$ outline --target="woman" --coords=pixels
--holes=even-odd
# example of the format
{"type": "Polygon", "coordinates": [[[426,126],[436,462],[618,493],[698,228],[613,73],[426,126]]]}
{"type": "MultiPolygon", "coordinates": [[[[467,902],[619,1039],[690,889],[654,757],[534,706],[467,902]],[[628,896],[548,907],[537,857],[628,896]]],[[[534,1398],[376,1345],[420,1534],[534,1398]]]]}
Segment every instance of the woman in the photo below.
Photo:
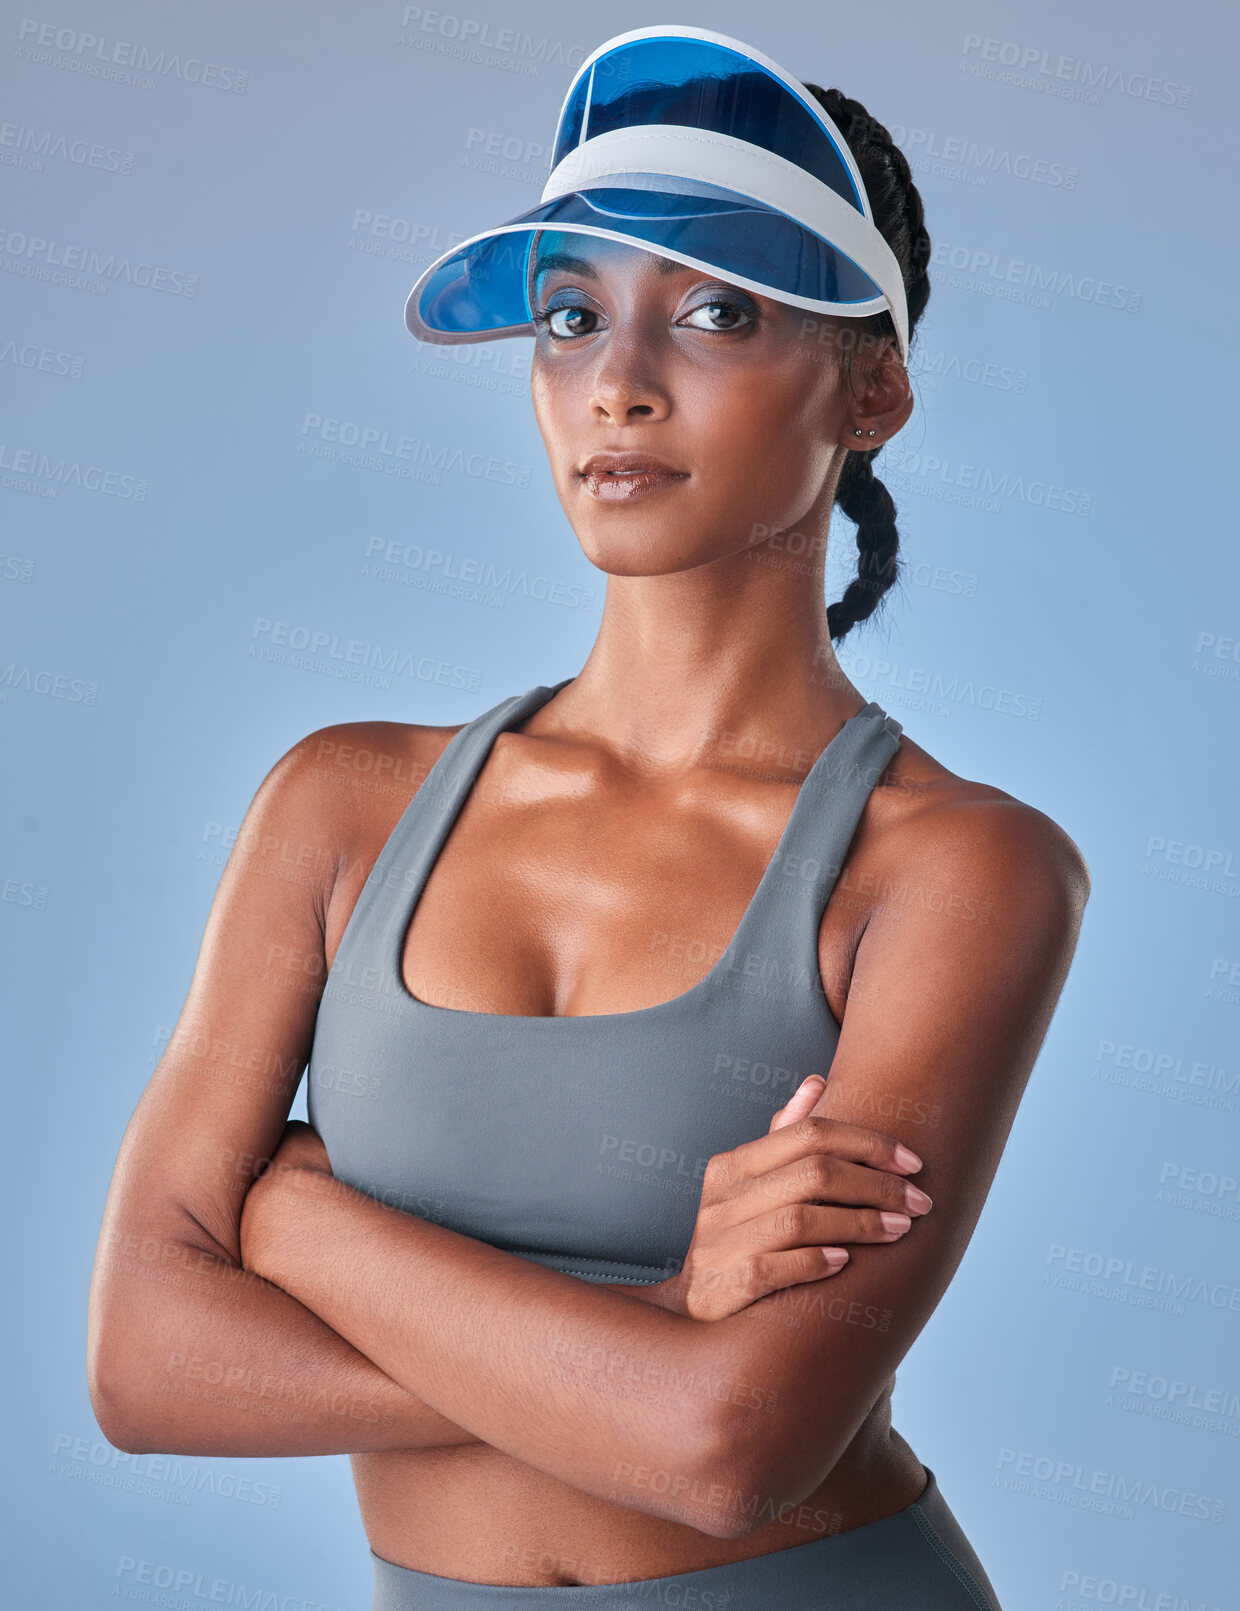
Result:
{"type": "Polygon", "coordinates": [[[245,1454],[350,1452],[375,1570],[377,1610],[657,1603],[710,1607],[997,1608],[995,1593],[933,1476],[889,1423],[894,1372],[944,1292],[970,1238],[1069,967],[1089,886],[1080,851],[1044,814],[938,764],[842,675],[833,647],[897,576],[895,513],[870,461],[911,415],[907,341],[929,295],[922,207],[901,154],[855,101],[797,82],[751,47],[701,29],[649,28],[608,41],[584,64],[567,96],[541,206],[432,263],[408,299],[408,328],[438,341],[535,332],[531,393],[560,499],[588,558],[610,577],[598,639],[578,676],[510,698],[457,730],[373,721],[313,732],[278,763],[259,789],[217,895],[184,1012],[121,1146],[92,1285],[90,1383],[101,1427],[123,1449],[245,1454]],[[834,503],[858,523],[858,578],[824,611],[825,539],[834,503]],[[284,1123],[308,1058],[311,1126],[284,1123]]]}

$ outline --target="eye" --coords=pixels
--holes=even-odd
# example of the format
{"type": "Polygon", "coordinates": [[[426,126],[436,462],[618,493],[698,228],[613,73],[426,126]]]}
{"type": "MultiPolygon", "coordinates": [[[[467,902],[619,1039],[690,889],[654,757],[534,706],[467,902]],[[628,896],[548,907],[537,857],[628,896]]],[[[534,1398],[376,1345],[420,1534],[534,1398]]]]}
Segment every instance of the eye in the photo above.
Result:
{"type": "Polygon", "coordinates": [[[534,317],[536,325],[545,326],[554,340],[568,340],[580,335],[591,333],[589,329],[582,329],[571,324],[574,316],[584,314],[592,318],[597,316],[586,305],[569,302],[556,305],[535,313],[534,317]],[[569,328],[554,325],[553,321],[562,316],[568,316],[569,328]]]}
{"type": "MultiPolygon", "coordinates": [[[[726,315],[741,315],[745,321],[752,323],[752,316],[747,308],[741,303],[728,298],[715,297],[691,310],[690,314],[685,316],[686,320],[695,314],[702,313],[712,314],[719,309],[726,315]]],[[[739,321],[722,325],[713,323],[694,325],[693,328],[723,332],[744,327],[739,321]]]]}
{"type": "MultiPolygon", "coordinates": [[[[594,310],[583,304],[572,302],[561,302],[535,312],[533,316],[536,326],[545,327],[554,341],[566,341],[592,333],[594,326],[581,327],[581,316],[591,319],[599,318],[594,310]]],[[[692,309],[680,322],[684,322],[698,314],[705,314],[710,322],[695,324],[691,328],[718,333],[727,333],[753,323],[754,317],[751,309],[741,302],[728,297],[716,296],[692,309]],[[718,323],[718,315],[731,322],[718,323]]]]}

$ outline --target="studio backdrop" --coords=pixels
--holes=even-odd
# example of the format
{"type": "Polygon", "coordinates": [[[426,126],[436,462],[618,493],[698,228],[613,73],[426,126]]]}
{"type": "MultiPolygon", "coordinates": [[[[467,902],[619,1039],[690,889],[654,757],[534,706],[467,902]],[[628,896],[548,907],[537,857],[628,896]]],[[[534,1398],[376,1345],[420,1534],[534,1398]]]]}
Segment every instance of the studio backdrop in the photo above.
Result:
{"type": "MultiPolygon", "coordinates": [[[[537,204],[551,162],[547,136],[575,67],[610,33],[674,20],[740,35],[803,78],[861,99],[905,151],[927,206],[933,293],[910,357],[917,411],[874,466],[898,502],[904,582],[839,648],[847,675],[942,763],[1044,810],[1081,846],[1094,889],[1075,962],[974,1240],[943,1302],[899,1371],[894,1421],[938,1478],[1012,1611],[1236,1607],[1240,1479],[1240,777],[1240,612],[1231,474],[1236,361],[1235,14],[1210,5],[975,3],[641,7],[625,15],[553,0],[442,11],[386,0],[347,5],[58,0],[46,9],[3,8],[0,122],[0,727],[4,772],[0,875],[9,1301],[5,1328],[4,1597],[11,1605],[82,1611],[122,1602],[362,1608],[371,1583],[347,1458],[241,1459],[122,1453],[97,1428],[86,1386],[86,1302],[101,1214],[120,1138],[182,1006],[211,901],[247,804],[276,759],[312,730],[362,719],[459,725],[512,694],[575,674],[597,633],[606,579],[584,559],[557,499],[530,403],[528,339],[432,347],[405,332],[403,301],[420,270],[457,241],[537,204]]],[[[826,596],[838,598],[856,566],[851,524],[835,513],[826,596]]]]}

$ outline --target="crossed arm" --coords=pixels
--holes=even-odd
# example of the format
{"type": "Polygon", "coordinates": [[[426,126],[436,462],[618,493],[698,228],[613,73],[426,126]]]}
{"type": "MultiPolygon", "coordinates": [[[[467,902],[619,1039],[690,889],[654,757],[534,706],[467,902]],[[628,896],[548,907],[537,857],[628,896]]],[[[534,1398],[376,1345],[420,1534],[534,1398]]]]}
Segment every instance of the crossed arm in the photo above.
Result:
{"type": "MultiPolygon", "coordinates": [[[[584,1491],[729,1537],[738,1529],[735,1494],[799,1503],[828,1475],[941,1297],[967,1246],[1071,962],[1089,883],[1077,849],[1048,818],[1014,801],[944,808],[939,822],[923,823],[900,861],[911,889],[951,897],[929,902],[893,893],[879,903],[859,943],[842,1032],[817,1114],[890,1130],[925,1161],[917,1180],[935,1205],[896,1245],[854,1247],[849,1266],[831,1279],[777,1291],[721,1321],[701,1322],[614,1287],[590,1285],[376,1202],[314,1169],[295,1170],[271,1189],[249,1188],[203,1195],[187,1206],[198,1247],[228,1261],[215,1311],[217,1349],[300,1381],[338,1367],[377,1409],[378,1421],[327,1417],[276,1433],[262,1452],[323,1452],[481,1440],[584,1491]],[[229,1312],[252,1317],[226,1345],[229,1312]],[[656,1393],[621,1391],[634,1378],[659,1384],[656,1393]]],[[[140,1445],[242,1451],[234,1440],[245,1414],[211,1423],[200,1405],[144,1410],[147,1395],[164,1385],[163,1351],[177,1340],[172,1304],[151,1304],[151,1283],[116,1282],[117,1259],[108,1261],[92,1299],[97,1409],[112,1410],[117,1433],[140,1445]],[[128,1376],[121,1365],[124,1296],[140,1298],[165,1347],[144,1340],[128,1376]]],[[[271,1156],[291,1099],[249,1124],[254,1156],[271,1156]]],[[[243,940],[245,918],[235,910],[227,947],[204,942],[204,959],[224,974],[243,940]]],[[[809,1211],[789,1209],[789,1247],[805,1243],[809,1211]]]]}

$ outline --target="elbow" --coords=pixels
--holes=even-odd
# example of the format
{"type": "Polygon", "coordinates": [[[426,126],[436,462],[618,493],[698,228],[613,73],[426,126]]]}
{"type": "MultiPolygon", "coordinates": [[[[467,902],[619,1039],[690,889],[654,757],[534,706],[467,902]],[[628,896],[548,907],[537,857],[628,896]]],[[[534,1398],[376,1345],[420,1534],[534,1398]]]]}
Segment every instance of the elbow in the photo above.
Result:
{"type": "Polygon", "coordinates": [[[124,1453],[135,1454],[159,1452],[149,1424],[149,1405],[144,1407],[142,1400],[148,1396],[134,1389],[135,1361],[116,1350],[105,1327],[93,1326],[87,1356],[87,1385],[89,1397],[98,1427],[109,1444],[124,1453]]]}
{"type": "Polygon", "coordinates": [[[608,1459],[605,1479],[595,1491],[602,1498],[721,1539],[738,1537],[751,1528],[737,1524],[738,1488],[717,1416],[709,1415],[696,1395],[681,1415],[667,1413],[667,1404],[648,1422],[640,1449],[625,1451],[633,1457],[608,1459]]]}
{"type": "Polygon", "coordinates": [[[96,1422],[107,1443],[115,1449],[130,1454],[151,1452],[149,1446],[143,1439],[126,1396],[113,1380],[88,1370],[88,1392],[96,1422]]]}
{"type": "MultiPolygon", "coordinates": [[[[663,1489],[665,1497],[661,1513],[715,1538],[729,1540],[742,1537],[768,1523],[779,1510],[784,1493],[772,1468],[778,1461],[778,1434],[774,1427],[759,1435],[734,1406],[711,1405],[712,1412],[695,1419],[680,1442],[679,1473],[664,1469],[671,1463],[655,1454],[648,1482],[663,1489]],[[769,1497],[779,1487],[779,1496],[773,1500],[769,1497]]],[[[634,1473],[634,1480],[641,1480],[642,1473],[634,1473]]]]}
{"type": "Polygon", "coordinates": [[[698,1486],[701,1520],[696,1524],[700,1530],[723,1539],[738,1539],[776,1522],[805,1529],[807,1538],[822,1534],[824,1513],[806,1503],[828,1474],[831,1466],[815,1458],[812,1472],[796,1457],[803,1446],[795,1428],[788,1427],[778,1415],[730,1404],[723,1407],[705,1439],[698,1486]]]}
{"type": "Polygon", "coordinates": [[[114,1449],[132,1455],[159,1452],[151,1440],[143,1435],[127,1405],[114,1394],[100,1390],[96,1384],[90,1386],[90,1398],[97,1425],[107,1443],[114,1449]]]}

